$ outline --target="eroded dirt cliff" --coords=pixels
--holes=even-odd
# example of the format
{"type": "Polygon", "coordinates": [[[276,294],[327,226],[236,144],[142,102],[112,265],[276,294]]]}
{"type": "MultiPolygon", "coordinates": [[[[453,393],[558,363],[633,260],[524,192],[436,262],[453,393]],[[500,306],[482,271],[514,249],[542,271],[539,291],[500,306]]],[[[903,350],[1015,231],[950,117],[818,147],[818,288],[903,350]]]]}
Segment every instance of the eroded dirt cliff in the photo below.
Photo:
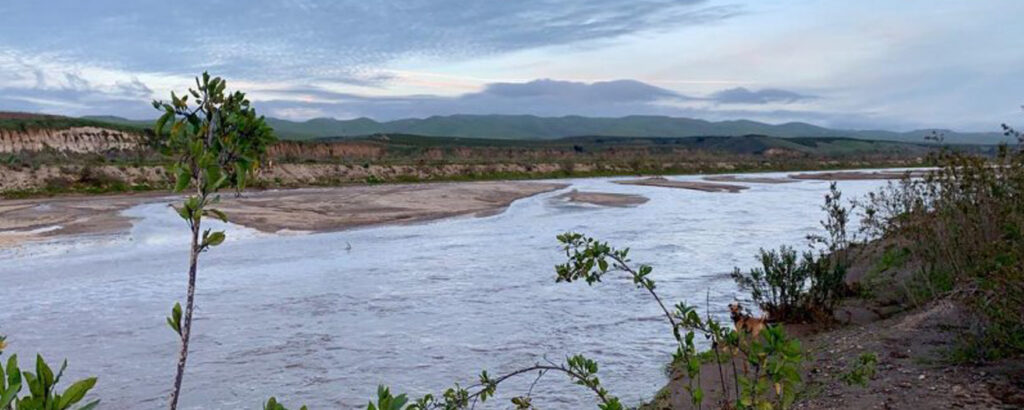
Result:
{"type": "Polygon", "coordinates": [[[24,152],[41,152],[50,150],[59,152],[80,154],[87,153],[103,153],[111,151],[132,151],[141,149],[145,147],[145,136],[121,131],[95,127],[73,127],[65,129],[32,129],[22,130],[0,129],[0,153],[13,154],[24,152]]]}

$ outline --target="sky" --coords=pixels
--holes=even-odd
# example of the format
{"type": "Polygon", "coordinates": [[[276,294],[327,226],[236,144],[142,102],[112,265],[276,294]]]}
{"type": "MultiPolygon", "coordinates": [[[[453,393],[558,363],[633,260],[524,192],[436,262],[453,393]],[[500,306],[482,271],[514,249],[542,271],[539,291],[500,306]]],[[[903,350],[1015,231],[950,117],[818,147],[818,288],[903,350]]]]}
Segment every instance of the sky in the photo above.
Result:
{"type": "Polygon", "coordinates": [[[167,99],[172,90],[183,93],[204,70],[228,80],[228,88],[245,91],[261,114],[295,120],[323,117],[387,120],[458,114],[526,114],[542,116],[591,116],[662,115],[713,120],[746,119],[775,123],[798,121],[839,128],[907,130],[926,128],[947,128],[962,131],[995,131],[1001,123],[1022,123],[1024,98],[1024,0],[976,1],[913,0],[889,1],[545,0],[275,0],[225,1],[4,0],[0,5],[0,110],[72,115],[113,115],[137,119],[155,118],[152,99],[167,99]]]}

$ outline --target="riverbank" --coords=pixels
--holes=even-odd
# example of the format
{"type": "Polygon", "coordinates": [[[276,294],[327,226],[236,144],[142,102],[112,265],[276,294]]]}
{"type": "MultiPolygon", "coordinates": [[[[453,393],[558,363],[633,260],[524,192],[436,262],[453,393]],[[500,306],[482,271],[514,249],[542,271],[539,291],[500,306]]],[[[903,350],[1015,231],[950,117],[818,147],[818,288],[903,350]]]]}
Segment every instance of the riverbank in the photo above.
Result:
{"type": "MultiPolygon", "coordinates": [[[[800,341],[803,348],[802,384],[793,407],[800,409],[866,408],[885,409],[921,408],[926,409],[964,408],[969,409],[1024,408],[1024,357],[1013,357],[981,363],[962,360],[957,353],[962,347],[962,335],[977,325],[976,318],[952,298],[915,300],[907,294],[914,292],[917,267],[914,263],[892,262],[889,243],[873,242],[856,251],[856,257],[846,276],[847,285],[857,293],[843,300],[830,323],[806,323],[784,324],[786,333],[800,341]]],[[[642,409],[649,410],[694,409],[687,391],[688,383],[676,365],[669,365],[669,383],[642,409]]],[[[718,367],[710,353],[701,354],[701,387],[706,394],[705,408],[710,408],[723,396],[718,367]]],[[[723,378],[730,397],[734,397],[733,369],[742,367],[741,359],[735,359],[736,368],[723,358],[723,378]]]]}
{"type": "MultiPolygon", "coordinates": [[[[811,329],[806,326],[787,326],[787,332],[801,340],[806,353],[804,368],[804,385],[793,407],[799,409],[903,409],[907,408],[936,409],[960,408],[971,409],[1021,408],[1024,404],[1024,360],[1008,360],[982,365],[952,364],[948,353],[956,348],[957,332],[963,325],[964,314],[961,308],[948,301],[939,301],[920,308],[902,312],[889,317],[851,323],[830,329],[811,329]],[[871,357],[874,363],[863,367],[864,385],[848,382],[862,357],[871,357]]],[[[684,378],[671,381],[644,410],[692,409],[684,378]]],[[[705,408],[715,408],[712,404],[721,396],[717,365],[708,359],[701,367],[702,386],[707,395],[705,408]]],[[[726,385],[733,389],[731,367],[724,365],[726,385]]]]}

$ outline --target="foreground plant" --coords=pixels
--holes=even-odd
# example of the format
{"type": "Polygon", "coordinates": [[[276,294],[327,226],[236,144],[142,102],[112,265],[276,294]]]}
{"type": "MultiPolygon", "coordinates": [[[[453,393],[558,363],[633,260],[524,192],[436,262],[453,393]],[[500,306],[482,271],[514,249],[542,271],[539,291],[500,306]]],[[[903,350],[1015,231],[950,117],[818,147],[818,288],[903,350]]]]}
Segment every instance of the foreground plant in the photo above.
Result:
{"type": "Polygon", "coordinates": [[[723,407],[748,408],[785,408],[792,404],[801,381],[798,369],[803,357],[799,342],[786,336],[781,326],[770,326],[761,332],[761,338],[754,338],[747,334],[740,334],[711,318],[709,313],[704,319],[698,314],[695,307],[680,302],[670,311],[655,290],[655,282],[649,277],[654,268],[643,264],[633,268],[628,257],[629,249],[614,249],[607,244],[577,233],[567,233],[558,236],[568,259],[567,263],[556,266],[557,282],[582,280],[591,285],[600,281],[605,274],[617,271],[629,274],[637,287],[646,290],[658,304],[672,328],[672,332],[677,344],[673,362],[682,364],[682,371],[687,380],[686,388],[693,406],[702,408],[705,394],[701,387],[701,363],[694,340],[698,332],[710,341],[716,364],[722,395],[718,404],[723,407]],[[734,398],[730,398],[729,387],[724,374],[721,351],[727,351],[748,362],[752,371],[745,369],[742,374],[738,372],[732,359],[734,398]]]}
{"type": "MultiPolygon", "coordinates": [[[[484,403],[495,395],[500,384],[515,377],[536,375],[531,387],[525,394],[511,398],[511,402],[516,409],[533,409],[532,398],[532,389],[548,372],[563,373],[575,384],[589,389],[599,400],[598,409],[603,410],[621,410],[625,408],[618,399],[603,388],[597,375],[598,366],[596,362],[581,355],[576,355],[566,359],[564,364],[549,362],[545,364],[540,363],[526,367],[495,377],[490,376],[486,370],[481,373],[477,383],[465,387],[456,384],[438,395],[428,394],[415,400],[410,400],[406,394],[393,395],[388,387],[382,385],[378,387],[376,402],[370,401],[367,406],[367,410],[454,410],[474,408],[477,403],[484,403]]],[[[288,410],[271,397],[264,406],[264,410],[288,410]]]]}
{"type": "MultiPolygon", "coordinates": [[[[6,366],[0,361],[0,410],[64,410],[71,409],[85,398],[86,394],[95,386],[98,378],[92,377],[74,382],[62,392],[58,392],[56,386],[60,381],[68,363],[65,360],[56,375],[40,355],[36,355],[35,372],[25,371],[19,368],[16,355],[11,355],[6,362],[6,366]],[[17,397],[24,387],[28,388],[28,395],[17,397]]],[[[76,408],[78,410],[90,410],[99,405],[98,399],[76,408]]],[[[0,337],[0,353],[3,349],[3,337],[0,337]]]]}
{"type": "Polygon", "coordinates": [[[209,215],[226,223],[227,217],[223,212],[213,207],[220,199],[216,192],[231,187],[239,191],[243,190],[247,179],[259,166],[265,156],[267,147],[274,139],[272,132],[262,116],[258,116],[242,92],[225,93],[226,81],[203,72],[201,79],[196,77],[196,87],[180,98],[172,91],[170,103],[154,101],[153,106],[164,113],[155,123],[155,133],[162,141],[164,150],[177,160],[171,170],[176,179],[175,191],[182,191],[192,186],[194,194],[187,197],[177,210],[190,229],[191,235],[186,303],[183,313],[180,303],[176,303],[167,321],[170,327],[179,335],[181,342],[175,378],[169,405],[170,409],[176,409],[187,359],[192,326],[196,278],[199,255],[210,248],[222,244],[226,235],[221,231],[202,230],[202,218],[209,215]],[[191,95],[193,104],[188,101],[191,95]]]}
{"type": "MultiPolygon", "coordinates": [[[[596,362],[581,355],[576,355],[568,358],[564,364],[549,363],[535,365],[519,369],[497,377],[491,377],[485,370],[480,374],[478,383],[464,388],[456,384],[437,397],[430,394],[424,396],[406,407],[407,410],[420,410],[443,409],[448,410],[473,408],[477,402],[484,402],[495,395],[498,386],[505,381],[518,376],[535,374],[536,378],[529,391],[523,395],[512,398],[511,403],[518,409],[532,409],[532,387],[549,372],[561,373],[565,375],[575,384],[589,389],[599,400],[598,408],[602,410],[620,410],[625,409],[618,399],[603,388],[597,375],[598,366],[596,362]]],[[[369,404],[368,410],[385,410],[380,404],[388,402],[383,400],[388,392],[386,388],[381,387],[378,393],[378,405],[369,404]]],[[[401,407],[392,407],[387,410],[397,410],[401,407]]]]}

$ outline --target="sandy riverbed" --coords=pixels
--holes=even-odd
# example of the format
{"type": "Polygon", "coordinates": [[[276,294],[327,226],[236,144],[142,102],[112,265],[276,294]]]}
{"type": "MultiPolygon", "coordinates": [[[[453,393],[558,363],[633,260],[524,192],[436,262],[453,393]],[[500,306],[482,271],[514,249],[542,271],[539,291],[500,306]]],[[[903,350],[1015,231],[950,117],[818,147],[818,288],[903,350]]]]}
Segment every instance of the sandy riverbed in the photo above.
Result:
{"type": "Polygon", "coordinates": [[[625,207],[641,205],[649,201],[649,199],[641,195],[578,191],[574,189],[570,192],[557,196],[556,198],[564,201],[576,203],[585,203],[595,205],[617,207],[625,207]]]}
{"type": "Polygon", "coordinates": [[[750,176],[720,175],[705,176],[703,179],[707,181],[717,182],[748,183],[776,184],[785,183],[793,183],[799,181],[789,178],[772,177],[750,176]]]}
{"type": "Polygon", "coordinates": [[[652,177],[643,179],[615,181],[614,182],[619,184],[649,186],[688,189],[709,192],[723,192],[736,193],[749,188],[741,185],[727,184],[698,181],[680,181],[672,180],[662,177],[652,177]]]}
{"type": "MultiPolygon", "coordinates": [[[[249,192],[236,199],[230,192],[222,195],[223,200],[217,207],[227,213],[231,222],[266,232],[285,230],[322,232],[375,224],[416,222],[460,215],[485,215],[499,212],[517,199],[563,188],[568,185],[555,183],[494,181],[486,182],[385,185],[249,192]]],[[[0,201],[0,248],[15,246],[25,242],[50,240],[73,235],[115,235],[125,233],[131,226],[131,218],[120,213],[125,209],[145,203],[177,200],[174,195],[152,193],[139,195],[95,196],[79,196],[0,201]]]]}
{"type": "Polygon", "coordinates": [[[800,173],[788,175],[789,178],[807,180],[807,179],[814,180],[876,180],[899,179],[909,176],[913,178],[925,177],[929,171],[923,170],[907,170],[905,171],[852,171],[800,173]]]}

